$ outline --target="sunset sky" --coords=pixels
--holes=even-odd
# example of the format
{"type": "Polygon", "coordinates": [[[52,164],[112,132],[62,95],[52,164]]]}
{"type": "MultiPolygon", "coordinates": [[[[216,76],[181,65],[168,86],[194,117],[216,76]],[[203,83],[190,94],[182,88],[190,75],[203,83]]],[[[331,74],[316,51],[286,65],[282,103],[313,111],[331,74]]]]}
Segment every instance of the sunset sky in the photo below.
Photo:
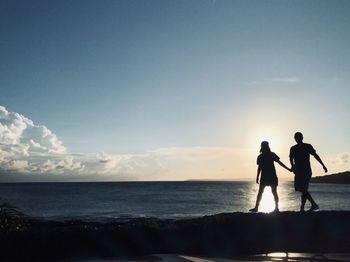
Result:
{"type": "MultiPolygon", "coordinates": [[[[350,51],[350,1],[328,1],[278,0],[274,1],[188,0],[129,0],[19,1],[9,0],[0,3],[0,182],[19,181],[170,180],[203,179],[254,179],[256,174],[256,160],[261,140],[269,140],[272,150],[288,165],[289,147],[294,144],[293,134],[300,130],[304,135],[305,141],[313,145],[329,169],[330,174],[350,169],[350,91],[349,87],[350,51]]],[[[281,180],[293,176],[279,167],[277,172],[281,180]]],[[[313,160],[314,176],[323,174],[321,167],[313,160]]]]}

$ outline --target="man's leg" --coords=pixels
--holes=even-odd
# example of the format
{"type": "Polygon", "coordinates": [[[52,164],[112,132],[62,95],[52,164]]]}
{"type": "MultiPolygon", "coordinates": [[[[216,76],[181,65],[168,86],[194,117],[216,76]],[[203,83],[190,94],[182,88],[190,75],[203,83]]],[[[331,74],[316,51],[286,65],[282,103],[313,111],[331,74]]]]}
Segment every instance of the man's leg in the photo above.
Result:
{"type": "Polygon", "coordinates": [[[309,200],[311,204],[312,205],[310,209],[311,211],[319,209],[319,207],[312,197],[310,193],[307,191],[306,192],[306,196],[307,200],[309,200]]]}
{"type": "Polygon", "coordinates": [[[309,192],[307,190],[306,192],[306,199],[310,201],[310,202],[313,206],[318,204],[316,204],[316,203],[309,192]]]}
{"type": "Polygon", "coordinates": [[[305,193],[304,193],[306,198],[311,204],[312,205],[310,209],[311,211],[316,210],[319,208],[315,201],[314,200],[311,195],[308,191],[309,186],[309,182],[311,178],[311,173],[307,178],[307,179],[305,183],[305,193]]]}
{"type": "Polygon", "coordinates": [[[307,197],[306,194],[307,196],[307,191],[302,191],[301,194],[301,204],[300,211],[304,211],[306,201],[307,197]]]}

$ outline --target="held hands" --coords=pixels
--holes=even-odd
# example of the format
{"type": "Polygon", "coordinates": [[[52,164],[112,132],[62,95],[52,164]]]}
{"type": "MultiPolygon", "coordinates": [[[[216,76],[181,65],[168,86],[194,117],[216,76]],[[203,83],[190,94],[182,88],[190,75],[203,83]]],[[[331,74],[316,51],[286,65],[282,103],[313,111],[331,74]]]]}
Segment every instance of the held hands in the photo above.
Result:
{"type": "Polygon", "coordinates": [[[285,165],[285,170],[286,168],[289,172],[293,172],[293,166],[290,168],[286,166],[285,165]]]}
{"type": "Polygon", "coordinates": [[[290,172],[294,172],[294,165],[292,165],[290,169],[290,172]]]}
{"type": "Polygon", "coordinates": [[[279,161],[275,161],[278,163],[284,168],[289,171],[292,172],[293,172],[293,166],[290,168],[285,165],[285,164],[278,160],[279,161]]]}

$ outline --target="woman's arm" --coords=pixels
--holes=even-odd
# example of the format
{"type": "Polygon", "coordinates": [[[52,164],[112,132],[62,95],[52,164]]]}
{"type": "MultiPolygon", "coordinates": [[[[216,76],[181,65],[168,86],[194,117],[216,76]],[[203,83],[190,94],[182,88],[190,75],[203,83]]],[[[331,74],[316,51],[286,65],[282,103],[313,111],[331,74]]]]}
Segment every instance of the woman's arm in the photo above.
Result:
{"type": "Polygon", "coordinates": [[[277,162],[277,163],[289,171],[292,172],[292,169],[287,167],[286,165],[279,160],[275,162],[277,162]]]}
{"type": "Polygon", "coordinates": [[[261,167],[259,164],[258,167],[257,172],[256,183],[259,184],[259,176],[261,171],[261,167]]]}

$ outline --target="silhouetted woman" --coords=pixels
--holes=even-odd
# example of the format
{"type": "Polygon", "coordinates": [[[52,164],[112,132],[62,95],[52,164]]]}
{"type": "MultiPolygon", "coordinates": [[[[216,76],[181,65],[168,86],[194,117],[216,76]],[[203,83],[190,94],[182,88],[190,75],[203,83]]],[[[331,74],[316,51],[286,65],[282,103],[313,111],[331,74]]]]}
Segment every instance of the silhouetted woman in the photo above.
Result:
{"type": "Polygon", "coordinates": [[[292,171],[278,159],[281,159],[273,152],[271,152],[269,145],[267,141],[263,141],[261,144],[260,154],[257,159],[257,166],[258,164],[256,183],[259,184],[259,176],[261,172],[259,189],[256,201],[256,206],[248,211],[257,212],[264,190],[266,186],[270,186],[275,202],[275,210],[273,211],[279,212],[278,204],[279,200],[277,192],[278,180],[274,164],[274,161],[278,163],[287,170],[292,171]]]}

